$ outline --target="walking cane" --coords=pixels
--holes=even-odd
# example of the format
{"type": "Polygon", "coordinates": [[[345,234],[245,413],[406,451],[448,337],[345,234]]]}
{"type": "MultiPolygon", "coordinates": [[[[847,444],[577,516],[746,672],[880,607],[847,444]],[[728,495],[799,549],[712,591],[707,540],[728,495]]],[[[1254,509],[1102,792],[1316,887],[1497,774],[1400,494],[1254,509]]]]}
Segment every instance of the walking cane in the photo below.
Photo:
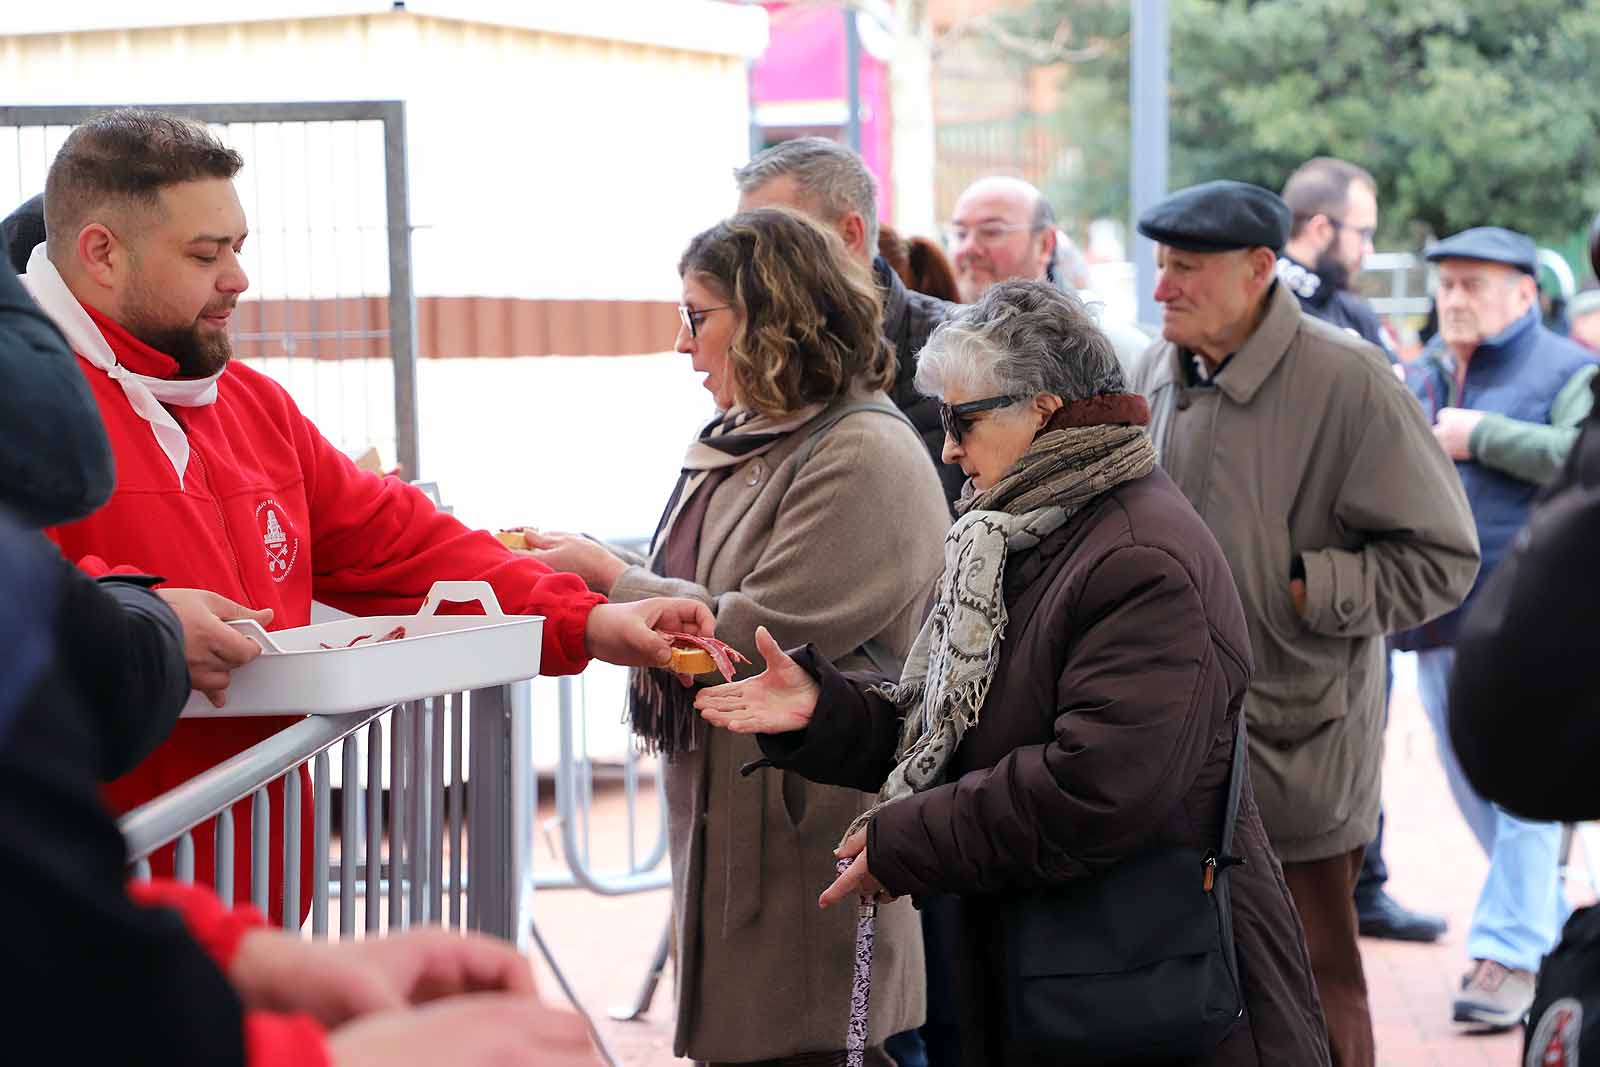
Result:
{"type": "MultiPolygon", "coordinates": [[[[876,904],[862,897],[859,902],[846,1050],[848,1067],[863,1067],[867,1036],[868,1009],[871,984],[871,965],[874,947],[876,904]]],[[[838,860],[837,871],[841,876],[850,866],[852,858],[838,860]]]]}

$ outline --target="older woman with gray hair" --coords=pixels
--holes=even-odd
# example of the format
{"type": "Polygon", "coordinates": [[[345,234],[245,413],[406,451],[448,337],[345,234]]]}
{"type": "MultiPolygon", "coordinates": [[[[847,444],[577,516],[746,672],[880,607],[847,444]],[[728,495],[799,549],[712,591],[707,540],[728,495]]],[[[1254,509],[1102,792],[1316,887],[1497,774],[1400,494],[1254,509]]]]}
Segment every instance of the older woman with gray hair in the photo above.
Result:
{"type": "Polygon", "coordinates": [[[970,478],[945,544],[945,571],[900,680],[840,671],[809,646],[786,654],[766,630],[756,633],[765,673],[698,693],[703,718],[736,733],[755,733],[771,764],[816,780],[879,793],[876,802],[848,831],[838,853],[854,862],[820,897],[824,907],[852,898],[956,896],[961,919],[954,966],[967,1064],[1119,1063],[1323,1065],[1330,1059],[1299,921],[1257,812],[1237,732],[1252,659],[1242,608],[1221,550],[1184,496],[1156,465],[1143,399],[1128,394],[1112,348],[1078,299],[1042,282],[998,284],[936,332],[918,361],[917,388],[942,400],[946,459],[970,478]],[[1213,1021],[1177,1033],[1157,1031],[1164,1004],[1139,999],[1162,967],[1188,953],[1163,897],[1179,908],[1209,908],[1221,982],[1179,990],[1204,1001],[1213,1021]],[[1050,926],[1049,915],[1068,916],[1066,940],[1050,926]],[[1138,885],[1139,900],[1116,900],[1121,885],[1138,885]],[[1130,974],[1127,998],[1106,990],[1130,974]],[[1105,909],[1099,920],[1086,920],[1085,903],[1105,909]]]}

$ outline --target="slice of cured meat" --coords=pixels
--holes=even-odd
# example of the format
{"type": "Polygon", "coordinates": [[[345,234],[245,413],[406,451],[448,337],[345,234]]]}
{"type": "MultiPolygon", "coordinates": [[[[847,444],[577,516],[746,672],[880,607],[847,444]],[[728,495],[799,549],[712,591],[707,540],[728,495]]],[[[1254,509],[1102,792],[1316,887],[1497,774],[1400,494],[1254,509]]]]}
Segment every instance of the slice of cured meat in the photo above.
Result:
{"type": "Polygon", "coordinates": [[[717,670],[725,680],[731,682],[734,678],[734,663],[750,663],[740,652],[719,640],[686,633],[663,631],[674,649],[701,650],[710,656],[717,670]]]}
{"type": "MultiPolygon", "coordinates": [[[[374,640],[373,635],[369,634],[359,635],[348,642],[345,648],[353,647],[362,642],[371,640],[375,643],[403,639],[406,635],[406,630],[403,625],[399,625],[374,640]]],[[[325,642],[319,642],[322,649],[332,650],[336,647],[325,642]]]]}

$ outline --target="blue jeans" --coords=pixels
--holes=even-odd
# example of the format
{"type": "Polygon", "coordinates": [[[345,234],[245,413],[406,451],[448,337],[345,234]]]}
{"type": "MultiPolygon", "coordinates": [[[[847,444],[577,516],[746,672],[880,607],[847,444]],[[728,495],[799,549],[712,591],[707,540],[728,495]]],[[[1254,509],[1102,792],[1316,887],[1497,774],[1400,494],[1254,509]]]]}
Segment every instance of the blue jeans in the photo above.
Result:
{"type": "Polygon", "coordinates": [[[1558,867],[1562,829],[1559,823],[1527,821],[1514,816],[1477,793],[1464,775],[1450,742],[1448,720],[1448,682],[1454,659],[1454,649],[1442,648],[1417,652],[1418,692],[1435,734],[1438,752],[1457,806],[1489,859],[1489,869],[1468,931],[1466,950],[1471,959],[1488,959],[1514,969],[1536,972],[1543,956],[1555,945],[1568,910],[1561,890],[1558,867]]]}

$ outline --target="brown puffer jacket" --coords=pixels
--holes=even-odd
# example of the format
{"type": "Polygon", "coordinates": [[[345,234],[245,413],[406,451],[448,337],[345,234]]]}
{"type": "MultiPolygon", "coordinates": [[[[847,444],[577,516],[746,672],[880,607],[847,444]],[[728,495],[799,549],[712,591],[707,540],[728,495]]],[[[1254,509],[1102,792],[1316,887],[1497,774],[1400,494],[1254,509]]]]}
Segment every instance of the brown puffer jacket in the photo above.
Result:
{"type": "MultiPolygon", "coordinates": [[[[967,1063],[974,1067],[1031,1062],[1007,1050],[1002,915],[1007,893],[1095,876],[1133,854],[1161,844],[1216,846],[1225,805],[1233,732],[1251,672],[1249,638],[1230,572],[1212,535],[1166,474],[1158,470],[1105,494],[1034,550],[1007,559],[1006,590],[1009,618],[997,672],[980,717],[954,755],[948,783],[889,805],[876,816],[869,831],[868,868],[895,895],[957,895],[961,942],[952,954],[967,1063]]],[[[1233,921],[1246,1015],[1204,1067],[1328,1064],[1324,1025],[1298,917],[1263,828],[1247,773],[1232,847],[1247,863],[1230,872],[1233,921]]],[[[823,683],[817,714],[805,731],[761,738],[773,764],[822,781],[875,790],[889,773],[899,723],[894,708],[868,689],[881,678],[841,674],[808,650],[798,657],[823,683]]]]}

